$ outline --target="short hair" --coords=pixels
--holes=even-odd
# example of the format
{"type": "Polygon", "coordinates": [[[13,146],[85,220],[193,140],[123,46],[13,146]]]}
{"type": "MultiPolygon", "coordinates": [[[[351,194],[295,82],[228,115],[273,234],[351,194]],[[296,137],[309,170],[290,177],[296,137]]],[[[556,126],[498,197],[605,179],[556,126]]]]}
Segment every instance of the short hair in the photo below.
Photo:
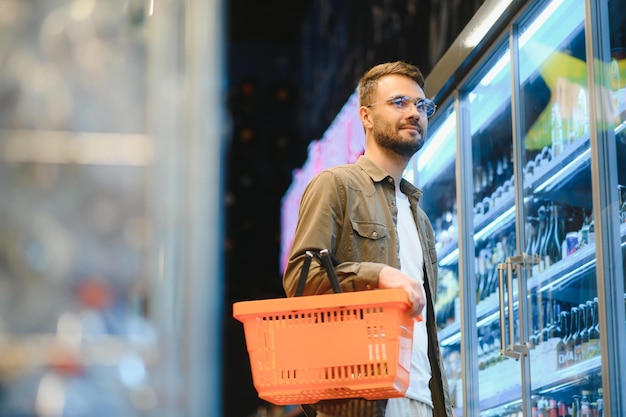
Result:
{"type": "Polygon", "coordinates": [[[415,66],[402,61],[397,61],[378,64],[366,72],[361,78],[358,85],[358,91],[359,103],[361,106],[369,104],[376,92],[379,79],[388,75],[400,75],[414,80],[423,90],[425,85],[424,78],[420,70],[415,66]]]}

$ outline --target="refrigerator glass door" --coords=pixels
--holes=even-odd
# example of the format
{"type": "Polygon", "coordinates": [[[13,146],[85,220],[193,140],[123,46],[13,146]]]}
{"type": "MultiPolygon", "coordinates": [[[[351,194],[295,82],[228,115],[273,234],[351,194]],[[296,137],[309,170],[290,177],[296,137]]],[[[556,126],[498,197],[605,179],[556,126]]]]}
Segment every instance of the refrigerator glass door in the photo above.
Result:
{"type": "Polygon", "coordinates": [[[466,186],[473,190],[473,234],[474,252],[465,255],[473,258],[476,296],[477,342],[478,393],[480,410],[487,415],[495,409],[504,409],[511,406],[511,402],[521,397],[519,363],[512,358],[501,355],[501,338],[498,289],[498,265],[516,253],[514,172],[511,101],[511,75],[510,52],[507,35],[494,47],[488,58],[468,81],[462,90],[467,116],[464,133],[471,139],[472,167],[470,182],[466,186]]]}
{"type": "Polygon", "coordinates": [[[453,402],[457,407],[461,407],[462,401],[460,345],[459,301],[459,285],[458,270],[459,256],[458,241],[459,237],[457,210],[455,159],[457,152],[457,128],[456,113],[453,102],[440,103],[436,113],[430,121],[427,142],[413,160],[414,183],[425,192],[420,204],[431,220],[435,233],[439,275],[437,295],[435,310],[443,358],[453,402]]]}
{"type": "Polygon", "coordinates": [[[527,313],[530,320],[528,340],[529,348],[532,413],[538,415],[559,415],[559,410],[578,416],[591,416],[602,393],[598,314],[598,295],[596,281],[596,258],[591,176],[590,120],[584,21],[585,17],[584,1],[549,1],[540,3],[519,23],[520,124],[523,140],[522,164],[523,168],[522,182],[524,199],[524,252],[534,258],[526,282],[529,304],[527,313]]]}

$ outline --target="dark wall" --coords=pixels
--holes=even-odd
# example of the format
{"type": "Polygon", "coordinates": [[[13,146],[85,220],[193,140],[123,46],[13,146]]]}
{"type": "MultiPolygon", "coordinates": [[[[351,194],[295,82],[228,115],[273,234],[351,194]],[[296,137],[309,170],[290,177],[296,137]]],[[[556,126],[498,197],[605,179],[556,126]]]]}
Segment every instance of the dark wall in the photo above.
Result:
{"type": "Polygon", "coordinates": [[[232,131],[228,155],[226,207],[227,214],[226,261],[227,274],[224,349],[224,417],[246,417],[252,415],[260,403],[253,387],[242,325],[232,317],[231,304],[237,301],[284,296],[279,272],[280,200],[290,183],[292,171],[305,163],[307,144],[320,138],[355,88],[360,76],[368,67],[383,61],[400,59],[418,65],[426,76],[483,1],[459,0],[349,0],[341,1],[319,0],[232,0],[227,2],[229,13],[228,73],[229,103],[232,131]]]}

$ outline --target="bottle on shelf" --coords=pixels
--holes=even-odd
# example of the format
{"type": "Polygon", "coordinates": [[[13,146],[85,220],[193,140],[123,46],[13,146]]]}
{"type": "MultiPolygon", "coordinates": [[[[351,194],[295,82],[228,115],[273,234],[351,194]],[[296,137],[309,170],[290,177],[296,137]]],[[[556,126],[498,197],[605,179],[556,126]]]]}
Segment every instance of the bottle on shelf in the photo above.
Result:
{"type": "Polygon", "coordinates": [[[544,262],[544,255],[542,251],[546,237],[546,211],[545,206],[541,205],[537,211],[538,217],[538,221],[537,232],[530,255],[535,256],[539,256],[539,263],[533,264],[532,269],[532,275],[535,275],[543,271],[545,267],[544,262]]]}
{"type": "Polygon", "coordinates": [[[569,338],[567,342],[567,357],[566,362],[567,366],[573,365],[576,361],[576,345],[578,336],[578,320],[579,316],[577,307],[572,307],[570,310],[570,323],[569,338]]]}
{"type": "Polygon", "coordinates": [[[552,304],[552,323],[549,331],[548,336],[547,342],[553,352],[558,352],[558,344],[562,339],[563,333],[560,320],[561,320],[561,306],[559,302],[553,301],[552,304]]]}
{"type": "Polygon", "coordinates": [[[587,390],[582,390],[582,395],[580,401],[580,417],[593,417],[591,399],[591,391],[587,390]]]}
{"type": "Polygon", "coordinates": [[[562,243],[565,238],[564,222],[559,215],[559,206],[554,203],[551,207],[551,223],[552,221],[551,237],[548,243],[547,251],[551,264],[553,264],[561,260],[562,256],[562,243]]]}
{"type": "Polygon", "coordinates": [[[565,143],[563,130],[561,113],[559,104],[555,101],[552,106],[551,119],[551,128],[552,150],[553,156],[556,157],[563,153],[565,143]]]}
{"type": "Polygon", "coordinates": [[[579,324],[580,330],[579,332],[581,341],[580,354],[580,360],[583,360],[589,357],[588,356],[587,350],[589,343],[589,334],[588,325],[589,327],[588,319],[590,315],[586,303],[580,303],[579,306],[579,324]]]}
{"type": "Polygon", "coordinates": [[[596,417],[604,417],[603,397],[602,388],[601,386],[597,391],[596,408],[596,417]]]}
{"type": "Polygon", "coordinates": [[[600,354],[600,334],[598,320],[598,298],[594,296],[594,299],[587,302],[590,307],[589,311],[591,315],[591,324],[589,327],[588,336],[588,340],[589,339],[586,352],[587,352],[587,357],[592,357],[596,356],[600,354]]]}
{"type": "Polygon", "coordinates": [[[541,331],[539,322],[539,318],[540,314],[538,310],[540,310],[539,303],[533,303],[531,306],[532,322],[532,330],[529,336],[529,343],[531,348],[536,348],[540,344],[541,340],[541,331]]]}
{"type": "Polygon", "coordinates": [[[550,293],[545,303],[545,323],[541,331],[541,342],[547,342],[549,339],[553,324],[552,303],[552,297],[550,293]]]}
{"type": "Polygon", "coordinates": [[[538,402],[537,400],[533,400],[531,408],[531,417],[541,417],[540,412],[539,414],[538,402]]]}
{"type": "Polygon", "coordinates": [[[569,412],[569,408],[566,402],[562,401],[558,401],[557,406],[558,410],[557,411],[557,417],[570,417],[569,412]]]}
{"type": "Polygon", "coordinates": [[[577,363],[581,361],[583,356],[582,343],[582,334],[581,330],[583,325],[582,318],[582,313],[580,306],[577,309],[577,317],[575,321],[574,330],[574,362],[577,363]]]}
{"type": "Polygon", "coordinates": [[[581,411],[581,395],[575,393],[572,397],[572,402],[570,412],[570,416],[573,417],[581,417],[580,413],[581,411]]]}
{"type": "Polygon", "coordinates": [[[584,135],[589,132],[589,118],[588,105],[587,94],[585,88],[581,88],[578,93],[576,109],[577,121],[576,125],[578,129],[577,133],[578,137],[582,137],[584,135]]]}
{"type": "Polygon", "coordinates": [[[545,414],[549,417],[558,417],[558,413],[557,400],[553,399],[549,399],[548,403],[547,414],[545,414]]]}
{"type": "Polygon", "coordinates": [[[562,332],[562,336],[557,345],[556,351],[557,359],[557,369],[561,369],[567,367],[569,362],[568,359],[568,351],[567,347],[569,342],[571,328],[569,323],[569,319],[570,313],[567,311],[562,311],[560,320],[561,324],[562,332]]]}
{"type": "Polygon", "coordinates": [[[544,270],[549,268],[553,262],[550,256],[549,249],[552,235],[553,231],[552,210],[552,204],[549,204],[545,211],[545,231],[544,236],[542,240],[540,251],[540,255],[543,263],[543,268],[544,270]]]}

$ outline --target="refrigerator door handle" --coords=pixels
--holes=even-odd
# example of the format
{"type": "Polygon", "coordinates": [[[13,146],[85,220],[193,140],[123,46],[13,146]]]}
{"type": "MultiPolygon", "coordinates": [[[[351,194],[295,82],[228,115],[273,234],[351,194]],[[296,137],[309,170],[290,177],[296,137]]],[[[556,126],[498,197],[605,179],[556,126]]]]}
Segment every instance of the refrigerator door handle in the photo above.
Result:
{"type": "Polygon", "coordinates": [[[499,292],[498,290],[500,306],[499,310],[500,320],[499,324],[500,328],[500,352],[502,356],[506,356],[507,349],[506,348],[507,345],[506,340],[505,317],[505,311],[504,307],[505,303],[504,290],[505,292],[504,277],[504,272],[506,268],[506,263],[501,263],[497,265],[498,274],[499,292]]]}
{"type": "Polygon", "coordinates": [[[500,312],[500,322],[501,354],[504,356],[513,358],[518,361],[522,354],[516,350],[514,345],[515,337],[515,323],[513,297],[512,274],[513,269],[512,264],[512,258],[507,258],[505,263],[498,264],[499,288],[500,312]],[[508,330],[506,327],[507,323],[504,322],[508,319],[508,330]],[[506,279],[506,291],[505,288],[505,277],[506,279]],[[507,294],[505,301],[505,290],[507,294]],[[504,272],[506,269],[506,278],[504,272]],[[505,309],[507,310],[505,314],[505,309]]]}
{"type": "Polygon", "coordinates": [[[533,264],[539,260],[522,252],[520,255],[507,258],[505,262],[497,265],[499,285],[500,319],[500,337],[501,355],[514,358],[518,360],[523,356],[527,356],[529,352],[528,342],[525,329],[529,326],[526,320],[527,302],[526,289],[522,271],[523,267],[530,268],[533,264]],[[518,272],[518,312],[519,334],[519,344],[515,344],[516,339],[515,334],[515,307],[513,275],[515,270],[518,272]],[[505,322],[508,317],[508,329],[505,322]],[[508,315],[504,312],[508,309],[508,315]]]}

